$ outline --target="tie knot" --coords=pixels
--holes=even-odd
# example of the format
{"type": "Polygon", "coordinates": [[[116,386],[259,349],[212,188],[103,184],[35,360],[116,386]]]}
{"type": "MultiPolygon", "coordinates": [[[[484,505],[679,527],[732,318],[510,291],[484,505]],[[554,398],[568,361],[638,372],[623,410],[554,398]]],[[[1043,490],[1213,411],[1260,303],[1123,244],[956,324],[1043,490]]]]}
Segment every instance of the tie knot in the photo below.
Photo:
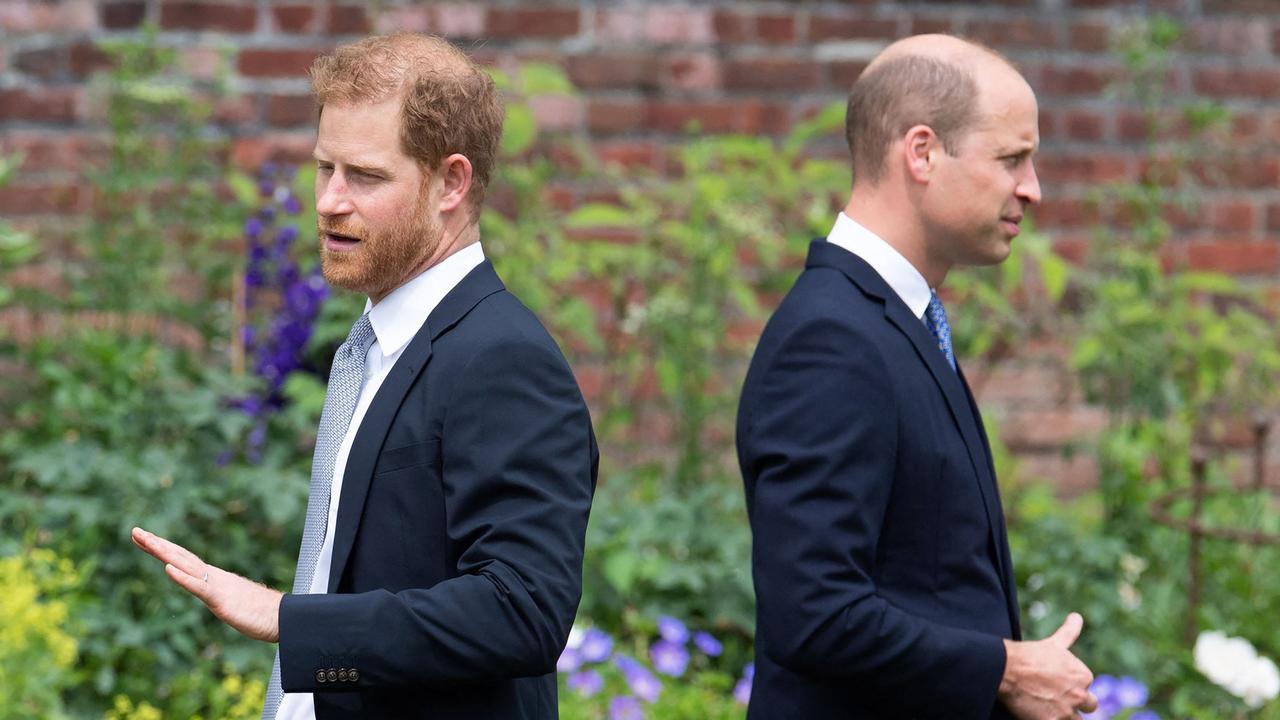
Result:
{"type": "Polygon", "coordinates": [[[372,344],[375,337],[368,313],[365,313],[354,323],[343,345],[343,349],[351,353],[366,353],[372,344]]]}

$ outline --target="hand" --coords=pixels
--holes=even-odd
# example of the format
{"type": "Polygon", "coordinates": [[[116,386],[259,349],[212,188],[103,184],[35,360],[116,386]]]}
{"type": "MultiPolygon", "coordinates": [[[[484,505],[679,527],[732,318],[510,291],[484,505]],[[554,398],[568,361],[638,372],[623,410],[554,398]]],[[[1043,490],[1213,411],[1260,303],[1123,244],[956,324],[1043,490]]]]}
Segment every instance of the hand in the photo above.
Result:
{"type": "Polygon", "coordinates": [[[132,540],[139,548],[165,563],[165,570],[170,579],[206,604],[215,616],[239,632],[251,638],[271,642],[279,642],[278,620],[279,609],[283,593],[208,564],[184,548],[135,526],[131,534],[132,540]]]}
{"type": "Polygon", "coordinates": [[[1077,613],[1070,613],[1060,628],[1050,637],[1040,641],[1018,642],[1005,640],[1007,656],[1006,667],[998,692],[999,698],[1015,717],[1025,720],[1074,720],[1079,717],[1076,712],[1093,712],[1097,707],[1097,699],[1087,690],[1093,680],[1093,673],[1068,650],[1081,633],[1084,619],[1077,613]]]}

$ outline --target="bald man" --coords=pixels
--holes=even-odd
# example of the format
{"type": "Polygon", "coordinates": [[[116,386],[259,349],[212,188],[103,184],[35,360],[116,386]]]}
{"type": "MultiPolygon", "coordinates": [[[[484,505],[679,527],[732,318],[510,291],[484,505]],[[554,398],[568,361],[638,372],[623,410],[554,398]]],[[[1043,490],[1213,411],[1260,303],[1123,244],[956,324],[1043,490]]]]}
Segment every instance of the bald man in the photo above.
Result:
{"type": "Polygon", "coordinates": [[[437,37],[395,33],[344,46],[317,59],[310,73],[320,114],[315,150],[318,233],[324,276],[332,284],[367,295],[366,308],[335,357],[317,440],[302,544],[292,593],[284,594],[203,562],[196,554],[139,528],[132,541],[164,563],[169,578],[205,603],[217,617],[247,636],[280,645],[263,710],[264,720],[476,720],[480,718],[550,720],[558,717],[555,667],[579,604],[585,532],[599,458],[587,409],[562,353],[537,319],[504,287],[481,247],[477,220],[501,136],[503,111],[491,77],[457,49],[437,37]]]}
{"type": "Polygon", "coordinates": [[[979,412],[953,353],[944,307],[935,292],[953,266],[999,264],[1008,256],[1027,207],[1041,199],[1032,157],[1038,145],[1037,104],[1030,86],[1006,60],[986,48],[949,36],[928,34],[893,43],[859,76],[848,101],[847,134],[855,177],[850,197],[827,239],[812,242],[805,269],[764,330],[746,378],[738,416],[737,443],[754,541],[753,573],[758,604],[755,679],[748,715],[751,720],[926,718],[1073,718],[1094,708],[1089,669],[1069,651],[1083,623],[1075,613],[1046,641],[1021,642],[1014,577],[991,455],[979,412]]]}

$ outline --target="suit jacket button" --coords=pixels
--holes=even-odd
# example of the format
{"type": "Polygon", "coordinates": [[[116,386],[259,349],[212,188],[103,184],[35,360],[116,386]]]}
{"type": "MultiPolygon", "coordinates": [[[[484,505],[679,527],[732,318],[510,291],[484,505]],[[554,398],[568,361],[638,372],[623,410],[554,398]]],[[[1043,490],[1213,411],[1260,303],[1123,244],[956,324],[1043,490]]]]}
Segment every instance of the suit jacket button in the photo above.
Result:
{"type": "Polygon", "coordinates": [[[355,682],[359,680],[359,675],[358,671],[354,668],[350,669],[348,676],[351,682],[355,682]]]}
{"type": "Polygon", "coordinates": [[[315,675],[317,683],[325,683],[327,678],[324,670],[318,670],[315,675]]]}
{"type": "Polygon", "coordinates": [[[333,668],[329,668],[327,672],[327,680],[330,682],[335,682],[337,679],[337,672],[333,668]]]}
{"type": "Polygon", "coordinates": [[[345,668],[340,668],[337,674],[338,680],[342,682],[347,682],[349,678],[348,674],[348,670],[345,668]]]}

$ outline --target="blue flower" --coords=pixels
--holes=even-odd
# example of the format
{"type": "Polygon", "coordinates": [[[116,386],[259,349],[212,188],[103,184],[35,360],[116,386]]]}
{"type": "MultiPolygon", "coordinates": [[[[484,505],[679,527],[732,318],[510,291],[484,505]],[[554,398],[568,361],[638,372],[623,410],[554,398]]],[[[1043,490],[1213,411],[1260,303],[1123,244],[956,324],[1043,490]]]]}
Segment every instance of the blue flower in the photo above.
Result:
{"type": "Polygon", "coordinates": [[[298,215],[301,211],[301,204],[298,198],[291,193],[282,203],[282,207],[285,212],[290,215],[298,215]]]}
{"type": "Polygon", "coordinates": [[[1148,697],[1148,690],[1146,686],[1135,678],[1126,676],[1119,678],[1114,687],[1113,694],[1121,708],[1140,708],[1146,704],[1148,697]]]}
{"type": "Polygon", "coordinates": [[[665,615],[662,615],[657,618],[657,624],[659,633],[664,640],[674,643],[683,644],[688,641],[689,633],[685,625],[679,620],[673,617],[665,615]]]}
{"type": "Polygon", "coordinates": [[[1134,713],[1129,716],[1128,720],[1160,720],[1159,716],[1154,712],[1149,710],[1143,710],[1134,713]]]}
{"type": "Polygon", "coordinates": [[[610,700],[609,707],[609,720],[643,720],[644,716],[643,710],[636,698],[628,696],[616,696],[610,700]]]}
{"type": "Polygon", "coordinates": [[[260,235],[264,228],[264,224],[261,218],[255,216],[250,218],[245,222],[243,230],[244,234],[250,238],[255,239],[260,235]]]}
{"type": "Polygon", "coordinates": [[[639,662],[627,655],[617,655],[614,660],[615,664],[623,674],[625,679],[634,694],[651,703],[656,701],[661,692],[661,681],[639,662]]]}
{"type": "Polygon", "coordinates": [[[575,671],[580,667],[582,660],[576,649],[566,647],[560,656],[557,662],[557,671],[564,673],[571,673],[575,671]]]}
{"type": "MultiPolygon", "coordinates": [[[[1144,684],[1135,678],[1127,676],[1119,677],[1104,674],[1096,677],[1089,690],[1098,699],[1098,707],[1094,712],[1081,714],[1085,720],[1107,720],[1126,709],[1139,708],[1146,704],[1148,697],[1148,690],[1144,684]]],[[[1142,713],[1137,713],[1131,717],[1150,717],[1142,713]]]]}
{"type": "Polygon", "coordinates": [[[595,695],[603,689],[603,679],[601,675],[595,671],[588,669],[571,674],[567,681],[567,686],[582,695],[588,697],[595,695]]]}
{"type": "Polygon", "coordinates": [[[743,705],[747,705],[751,696],[754,674],[754,663],[748,663],[744,668],[743,677],[737,681],[733,691],[733,696],[736,702],[743,705]]]}
{"type": "Polygon", "coordinates": [[[650,648],[650,656],[656,669],[661,673],[674,677],[679,677],[683,675],[689,661],[689,654],[683,645],[678,644],[665,640],[660,640],[650,648]]]}
{"type": "Polygon", "coordinates": [[[723,647],[721,643],[709,633],[700,631],[693,634],[694,645],[705,654],[712,657],[717,657],[723,652],[723,647]]]}
{"type": "Polygon", "coordinates": [[[613,641],[611,637],[603,631],[595,628],[590,628],[584,632],[579,651],[583,660],[589,662],[601,662],[607,659],[612,651],[613,641]]]}

